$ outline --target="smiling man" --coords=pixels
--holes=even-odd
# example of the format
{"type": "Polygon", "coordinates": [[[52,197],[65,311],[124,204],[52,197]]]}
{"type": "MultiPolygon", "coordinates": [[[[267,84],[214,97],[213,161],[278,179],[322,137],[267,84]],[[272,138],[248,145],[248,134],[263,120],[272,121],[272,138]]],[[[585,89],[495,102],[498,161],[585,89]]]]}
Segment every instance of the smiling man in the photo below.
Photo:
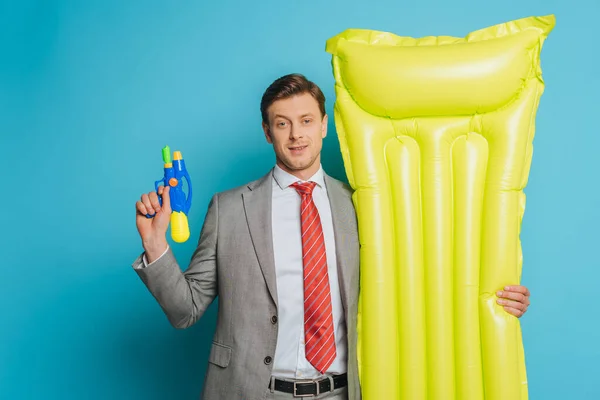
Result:
{"type": "MultiPolygon", "coordinates": [[[[278,78],[266,89],[261,102],[262,126],[267,142],[273,146],[277,163],[265,176],[244,186],[214,195],[209,206],[198,244],[186,271],[182,272],[166,240],[170,214],[169,188],[158,190],[164,201],[161,208],[156,192],[145,193],[136,204],[136,222],[145,252],[132,265],[175,327],[186,328],[197,322],[214,299],[219,296],[218,318],[203,390],[204,400],[231,399],[289,399],[305,396],[320,399],[360,399],[356,347],[357,337],[356,324],[359,287],[359,247],[356,218],[349,186],[326,175],[321,166],[322,139],[326,137],[328,117],[325,112],[325,98],[318,86],[297,73],[278,78]],[[153,219],[146,219],[146,213],[156,214],[153,219]]],[[[524,286],[514,286],[499,294],[506,311],[521,317],[529,304],[529,292],[524,286]]]]}

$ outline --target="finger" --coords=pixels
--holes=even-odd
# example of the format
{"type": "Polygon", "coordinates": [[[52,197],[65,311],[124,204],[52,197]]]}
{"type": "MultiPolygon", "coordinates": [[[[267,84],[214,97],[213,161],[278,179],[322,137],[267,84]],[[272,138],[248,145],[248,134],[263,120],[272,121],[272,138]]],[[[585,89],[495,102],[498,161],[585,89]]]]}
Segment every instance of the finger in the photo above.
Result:
{"type": "Polygon", "coordinates": [[[504,306],[524,311],[526,310],[527,306],[526,304],[520,302],[509,300],[499,299],[498,298],[497,303],[504,306]]]}
{"type": "Polygon", "coordinates": [[[513,286],[506,286],[505,289],[507,291],[519,293],[521,293],[527,296],[529,295],[529,291],[527,287],[520,285],[515,285],[513,286]]]}
{"type": "Polygon", "coordinates": [[[141,215],[145,215],[148,214],[148,211],[144,204],[140,201],[137,201],[136,204],[136,209],[141,215]]]}
{"type": "Polygon", "coordinates": [[[161,211],[161,207],[159,202],[157,193],[155,192],[150,192],[149,195],[150,200],[152,208],[157,212],[161,211]]]}
{"type": "Polygon", "coordinates": [[[154,209],[151,204],[151,202],[148,195],[147,194],[143,194],[141,198],[141,201],[147,211],[147,214],[152,215],[156,214],[155,213],[154,209]]]}
{"type": "Polygon", "coordinates": [[[510,307],[505,306],[504,309],[504,310],[510,314],[515,316],[519,318],[520,317],[524,314],[524,312],[518,309],[517,309],[510,307]]]}
{"type": "Polygon", "coordinates": [[[158,187],[158,195],[162,195],[162,193],[164,188],[165,187],[161,185],[161,186],[158,187]]]}
{"type": "Polygon", "coordinates": [[[171,208],[170,199],[170,186],[166,186],[162,192],[163,210],[170,212],[171,208]]]}
{"type": "Polygon", "coordinates": [[[505,291],[501,291],[497,292],[497,297],[514,300],[521,302],[523,302],[527,299],[524,294],[515,292],[505,291]]]}

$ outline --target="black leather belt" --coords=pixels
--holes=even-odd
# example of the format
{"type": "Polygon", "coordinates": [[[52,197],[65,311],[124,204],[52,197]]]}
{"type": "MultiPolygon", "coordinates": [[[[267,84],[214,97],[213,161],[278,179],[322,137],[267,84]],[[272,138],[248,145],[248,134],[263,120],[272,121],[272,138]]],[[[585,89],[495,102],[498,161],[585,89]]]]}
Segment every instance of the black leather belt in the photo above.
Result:
{"type": "Polygon", "coordinates": [[[324,378],[320,380],[308,380],[288,381],[277,379],[270,380],[269,389],[273,390],[293,394],[294,397],[304,397],[313,396],[332,391],[347,385],[347,375],[346,373],[332,376],[333,382],[333,388],[331,388],[331,382],[329,378],[324,378]]]}

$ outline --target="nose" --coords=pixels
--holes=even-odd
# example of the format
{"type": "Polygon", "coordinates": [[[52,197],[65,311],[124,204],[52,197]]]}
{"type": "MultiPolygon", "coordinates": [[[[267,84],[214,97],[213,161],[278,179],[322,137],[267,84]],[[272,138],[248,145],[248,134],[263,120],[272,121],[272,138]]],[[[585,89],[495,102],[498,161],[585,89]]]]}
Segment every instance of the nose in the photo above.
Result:
{"type": "Polygon", "coordinates": [[[291,127],[289,133],[289,138],[292,140],[298,139],[302,137],[301,129],[295,125],[291,125],[291,127]]]}

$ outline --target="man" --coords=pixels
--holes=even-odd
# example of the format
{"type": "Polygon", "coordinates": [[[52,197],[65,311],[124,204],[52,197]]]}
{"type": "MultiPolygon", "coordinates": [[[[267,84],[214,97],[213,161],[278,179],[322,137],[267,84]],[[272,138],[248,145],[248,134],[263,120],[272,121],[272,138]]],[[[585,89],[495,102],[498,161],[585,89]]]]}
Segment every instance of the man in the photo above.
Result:
{"type": "MultiPolygon", "coordinates": [[[[136,204],[137,214],[136,221],[145,252],[132,265],[175,327],[186,328],[197,322],[215,297],[219,296],[218,318],[203,393],[204,400],[231,399],[290,399],[300,395],[316,395],[310,398],[345,399],[360,399],[356,351],[356,323],[359,288],[359,248],[356,220],[349,187],[323,173],[320,161],[322,139],[326,137],[328,117],[325,112],[325,98],[320,89],[302,75],[292,74],[275,80],[265,92],[261,101],[262,125],[267,142],[273,145],[276,161],[275,167],[259,180],[213,196],[204,223],[197,248],[186,272],[182,272],[167,243],[166,236],[170,213],[169,188],[158,191],[164,200],[161,208],[156,192],[145,193],[136,204]],[[146,213],[156,214],[153,219],[146,219],[146,213]]],[[[525,287],[516,286],[501,293],[507,311],[520,317],[529,305],[529,293],[525,287]]]]}

